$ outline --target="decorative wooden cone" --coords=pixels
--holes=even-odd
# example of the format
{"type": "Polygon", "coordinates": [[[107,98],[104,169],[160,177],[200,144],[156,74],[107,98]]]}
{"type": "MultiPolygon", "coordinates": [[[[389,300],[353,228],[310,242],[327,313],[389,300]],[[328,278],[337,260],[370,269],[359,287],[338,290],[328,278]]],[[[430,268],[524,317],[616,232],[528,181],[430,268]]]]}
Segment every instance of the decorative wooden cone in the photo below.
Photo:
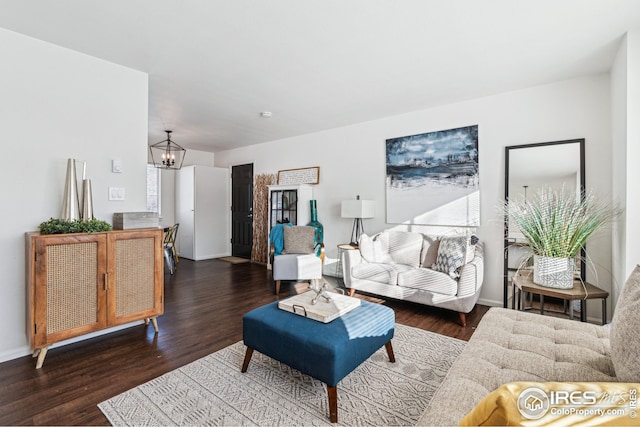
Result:
{"type": "Polygon", "coordinates": [[[80,219],[80,208],[78,196],[76,170],[75,159],[68,159],[64,196],[63,201],[62,218],[63,220],[72,221],[80,219]]]}
{"type": "Polygon", "coordinates": [[[83,179],[83,192],[82,215],[82,220],[87,221],[94,219],[93,206],[92,192],[91,181],[90,179],[83,179]]]}

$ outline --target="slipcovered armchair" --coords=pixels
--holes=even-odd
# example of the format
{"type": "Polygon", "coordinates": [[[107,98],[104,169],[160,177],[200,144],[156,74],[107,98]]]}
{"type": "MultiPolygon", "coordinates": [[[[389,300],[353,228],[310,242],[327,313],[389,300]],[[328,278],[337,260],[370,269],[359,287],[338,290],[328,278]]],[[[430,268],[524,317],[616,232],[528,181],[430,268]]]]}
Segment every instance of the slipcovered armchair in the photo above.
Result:
{"type": "Polygon", "coordinates": [[[281,281],[307,281],[318,280],[322,278],[322,268],[324,260],[324,247],[322,243],[314,244],[315,228],[310,226],[291,226],[291,224],[278,224],[272,228],[270,236],[270,258],[272,267],[273,279],[275,283],[275,294],[279,295],[281,281]]]}

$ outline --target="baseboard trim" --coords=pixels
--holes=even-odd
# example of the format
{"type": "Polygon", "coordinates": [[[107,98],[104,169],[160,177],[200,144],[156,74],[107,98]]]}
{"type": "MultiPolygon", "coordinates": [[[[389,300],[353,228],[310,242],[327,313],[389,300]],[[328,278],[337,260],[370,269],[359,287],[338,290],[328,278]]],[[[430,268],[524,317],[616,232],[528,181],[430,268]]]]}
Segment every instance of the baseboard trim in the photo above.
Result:
{"type": "Polygon", "coordinates": [[[488,306],[493,307],[502,307],[503,303],[502,301],[487,299],[483,298],[479,298],[477,302],[479,304],[488,306]]]}
{"type": "MultiPolygon", "coordinates": [[[[492,307],[503,307],[503,301],[500,301],[480,298],[477,303],[481,305],[492,307]]],[[[593,323],[591,324],[601,325],[602,320],[602,316],[591,316],[587,313],[587,323],[593,323]]],[[[574,315],[579,321],[580,315],[580,311],[574,311],[574,315]]],[[[539,314],[539,310],[537,311],[531,311],[539,314]]],[[[506,308],[511,308],[511,304],[506,308]]],[[[509,305],[510,301],[509,299],[509,305]]],[[[567,318],[568,320],[568,315],[567,318]]]]}
{"type": "MultiPolygon", "coordinates": [[[[130,323],[122,325],[76,337],[53,344],[48,348],[51,349],[61,347],[73,343],[85,340],[117,331],[139,325],[144,324],[144,321],[138,321],[130,323]]],[[[32,351],[30,346],[21,346],[21,347],[14,349],[8,351],[0,354],[0,363],[32,355],[32,351]]],[[[34,367],[35,365],[35,359],[34,361],[34,367]]]]}

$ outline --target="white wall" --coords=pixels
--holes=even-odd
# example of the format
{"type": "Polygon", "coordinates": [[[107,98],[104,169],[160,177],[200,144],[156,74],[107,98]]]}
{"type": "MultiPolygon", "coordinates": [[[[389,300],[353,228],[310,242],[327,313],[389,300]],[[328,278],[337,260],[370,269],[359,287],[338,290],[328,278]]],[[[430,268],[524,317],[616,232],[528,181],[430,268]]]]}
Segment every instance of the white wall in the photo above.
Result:
{"type": "Polygon", "coordinates": [[[627,184],[626,201],[626,252],[625,257],[626,279],[636,265],[640,263],[640,247],[637,240],[640,234],[640,194],[636,186],[640,181],[640,169],[637,164],[640,157],[640,111],[640,30],[627,33],[627,84],[626,139],[626,180],[627,184]]]}
{"type": "Polygon", "coordinates": [[[614,284],[612,288],[611,300],[615,302],[627,274],[626,255],[626,227],[628,211],[626,209],[627,185],[627,159],[626,155],[627,143],[627,53],[628,45],[626,36],[621,44],[611,69],[611,106],[612,128],[612,196],[614,200],[618,200],[624,211],[614,222],[612,230],[612,258],[616,260],[613,266],[614,284]]]}
{"type": "Polygon", "coordinates": [[[26,333],[25,258],[25,232],[36,230],[40,222],[61,215],[67,158],[75,158],[87,162],[87,177],[92,179],[95,217],[112,223],[113,212],[144,210],[146,205],[147,119],[148,79],[146,74],[11,32],[0,28],[0,50],[3,54],[3,64],[0,68],[0,81],[3,152],[5,160],[1,171],[4,184],[2,218],[0,225],[0,262],[3,279],[0,283],[0,361],[29,353],[26,333]],[[107,201],[108,186],[125,187],[125,201],[107,201]],[[122,159],[124,172],[119,174],[111,173],[111,159],[122,159]]]}
{"type": "MultiPolygon", "coordinates": [[[[481,225],[476,232],[486,243],[485,283],[481,297],[482,304],[502,305],[502,223],[497,208],[503,196],[504,168],[504,146],[586,137],[587,187],[606,197],[611,193],[611,133],[609,75],[605,74],[556,83],[353,125],[312,134],[275,141],[255,146],[216,153],[215,166],[225,167],[231,164],[254,163],[254,174],[273,173],[283,169],[320,166],[320,183],[314,187],[314,196],[318,201],[318,218],[324,226],[325,243],[329,256],[336,256],[336,245],[348,241],[352,223],[340,217],[340,202],[358,196],[375,201],[376,218],[364,221],[366,232],[371,233],[395,226],[385,222],[385,140],[389,138],[478,124],[481,198],[481,225]]],[[[605,233],[589,246],[591,257],[601,267],[598,272],[599,285],[606,289],[610,288],[611,251],[609,238],[605,233]]],[[[405,228],[435,231],[440,234],[451,232],[448,228],[409,226],[405,228]]],[[[598,316],[598,302],[589,306],[591,316],[598,316]]]]}
{"type": "Polygon", "coordinates": [[[612,300],[616,301],[622,286],[640,260],[640,247],[637,243],[637,238],[640,234],[640,224],[637,219],[640,215],[640,195],[633,185],[640,181],[640,170],[637,166],[637,160],[640,156],[640,124],[637,119],[640,114],[640,30],[628,32],[620,46],[611,70],[611,78],[613,154],[613,168],[612,183],[614,200],[620,201],[623,212],[615,223],[612,244],[614,264],[615,286],[613,287],[612,300]]]}
{"type": "Polygon", "coordinates": [[[640,263],[640,247],[637,243],[637,238],[640,234],[640,195],[633,184],[640,182],[640,170],[637,166],[637,160],[640,156],[640,124],[637,119],[640,115],[640,30],[628,32],[620,47],[611,70],[613,155],[612,192],[615,200],[619,201],[624,211],[615,224],[612,245],[615,263],[613,267],[615,276],[615,285],[612,300],[616,301],[622,286],[635,266],[640,263]]]}

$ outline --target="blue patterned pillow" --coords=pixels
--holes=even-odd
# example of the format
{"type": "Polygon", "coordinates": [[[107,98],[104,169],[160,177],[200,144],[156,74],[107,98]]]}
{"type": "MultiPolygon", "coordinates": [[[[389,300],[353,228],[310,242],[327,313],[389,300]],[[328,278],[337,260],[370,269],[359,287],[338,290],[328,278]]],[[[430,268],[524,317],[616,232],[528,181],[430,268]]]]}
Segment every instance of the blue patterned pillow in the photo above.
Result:
{"type": "Polygon", "coordinates": [[[477,236],[460,236],[458,237],[444,237],[440,239],[436,261],[431,268],[434,270],[449,274],[454,279],[458,279],[460,267],[472,260],[475,252],[475,245],[478,241],[477,236]]]}

